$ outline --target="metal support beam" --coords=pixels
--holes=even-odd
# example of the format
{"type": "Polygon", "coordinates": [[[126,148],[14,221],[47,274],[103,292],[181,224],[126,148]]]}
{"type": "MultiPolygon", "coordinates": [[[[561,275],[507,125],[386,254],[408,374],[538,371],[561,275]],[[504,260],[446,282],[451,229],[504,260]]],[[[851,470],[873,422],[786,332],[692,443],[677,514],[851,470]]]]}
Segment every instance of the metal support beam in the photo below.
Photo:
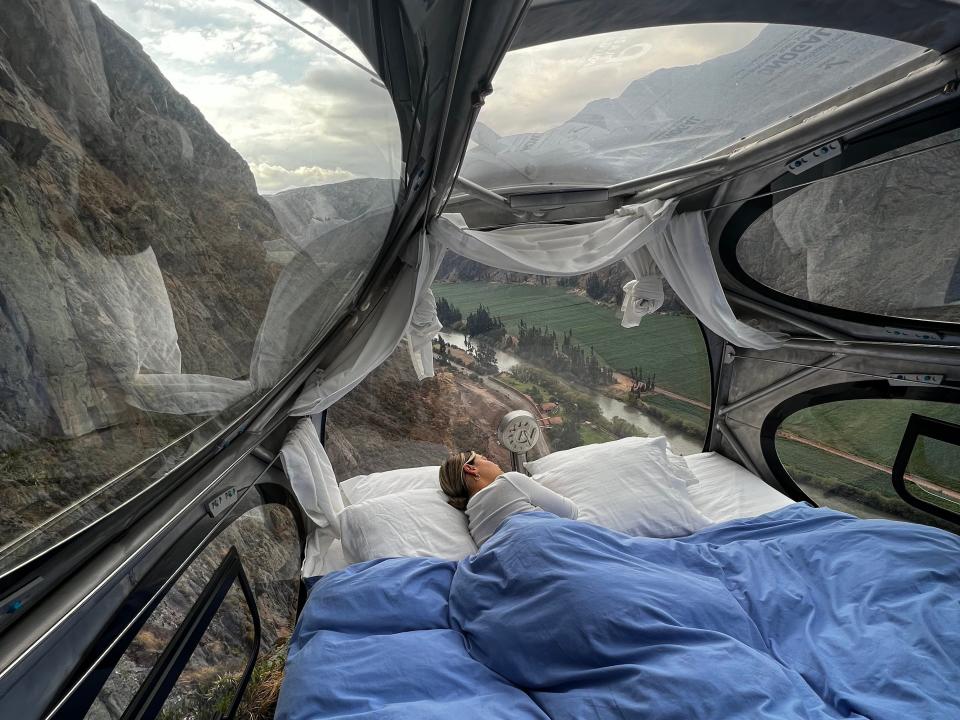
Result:
{"type": "Polygon", "coordinates": [[[803,339],[792,339],[785,343],[784,348],[824,353],[840,353],[845,355],[889,359],[908,362],[917,362],[927,366],[934,364],[960,366],[960,346],[914,344],[886,342],[854,341],[838,341],[803,339]]]}
{"type": "Polygon", "coordinates": [[[723,437],[727,439],[729,443],[739,457],[744,466],[752,473],[760,478],[760,473],[731,429],[724,419],[720,419],[716,424],[716,430],[720,432],[723,437]]]}
{"type": "Polygon", "coordinates": [[[838,353],[789,375],[734,402],[719,408],[717,415],[721,417],[735,410],[762,398],[780,389],[816,373],[820,370],[834,365],[846,356],[838,353]]]}
{"type": "Polygon", "coordinates": [[[630,196],[642,189],[656,186],[668,181],[686,178],[696,175],[702,180],[704,176],[709,177],[719,175],[723,172],[730,159],[729,154],[720,157],[703,160],[673,169],[649,175],[636,179],[611,185],[608,190],[610,196],[630,196]]]}
{"type": "Polygon", "coordinates": [[[512,213],[519,216],[526,216],[526,212],[520,212],[511,207],[510,201],[505,197],[495,192],[462,177],[457,177],[454,185],[467,194],[484,203],[512,213]]]}

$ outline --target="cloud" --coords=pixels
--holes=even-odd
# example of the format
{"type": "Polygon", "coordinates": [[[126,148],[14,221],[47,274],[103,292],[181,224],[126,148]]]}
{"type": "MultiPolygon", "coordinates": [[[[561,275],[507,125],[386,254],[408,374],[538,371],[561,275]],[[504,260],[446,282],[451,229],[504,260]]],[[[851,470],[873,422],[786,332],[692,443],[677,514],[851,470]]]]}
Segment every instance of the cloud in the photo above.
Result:
{"type": "Polygon", "coordinates": [[[249,165],[256,178],[259,191],[264,194],[270,194],[292,188],[320,185],[353,179],[355,175],[341,168],[332,169],[315,166],[302,166],[291,169],[263,162],[249,165]]]}
{"type": "MultiPolygon", "coordinates": [[[[389,94],[365,72],[249,0],[146,0],[138,4],[117,0],[99,0],[104,12],[140,41],[146,51],[177,90],[187,97],[203,114],[209,123],[247,160],[263,193],[300,185],[310,185],[357,177],[399,177],[399,127],[389,94]]],[[[272,5],[337,48],[363,63],[359,50],[328,21],[296,0],[270,0],[272,5]]]]}
{"type": "Polygon", "coordinates": [[[151,42],[150,49],[161,56],[174,59],[177,64],[194,65],[211,65],[223,61],[247,64],[263,63],[276,57],[281,50],[281,46],[270,34],[260,30],[232,29],[223,30],[213,29],[183,29],[177,28],[163,31],[151,42]]]}
{"type": "MultiPolygon", "coordinates": [[[[315,184],[356,177],[398,177],[401,146],[397,120],[389,94],[365,72],[249,0],[97,0],[103,11],[137,39],[172,84],[200,110],[208,121],[250,164],[262,192],[269,192],[299,184],[315,184]]],[[[633,30],[575,39],[509,52],[493,82],[494,90],[479,119],[500,134],[543,131],[564,123],[592,99],[618,96],[630,82],[660,67],[697,63],[744,46],[762,26],[715,25],[633,30]]],[[[364,65],[360,51],[338,29],[299,0],[268,0],[272,6],[364,65]]]]}

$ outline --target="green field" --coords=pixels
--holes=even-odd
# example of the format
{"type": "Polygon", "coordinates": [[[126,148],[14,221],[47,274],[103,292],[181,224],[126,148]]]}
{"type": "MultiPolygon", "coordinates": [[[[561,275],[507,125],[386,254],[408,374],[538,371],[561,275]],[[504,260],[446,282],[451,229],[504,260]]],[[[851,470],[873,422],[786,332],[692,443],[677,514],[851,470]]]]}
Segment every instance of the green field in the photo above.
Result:
{"type": "Polygon", "coordinates": [[[668,426],[702,443],[706,435],[706,431],[709,421],[709,411],[700,407],[660,394],[646,394],[641,397],[645,412],[655,417],[668,426]]]}
{"type": "Polygon", "coordinates": [[[546,326],[560,334],[572,329],[575,342],[585,347],[592,346],[605,365],[626,373],[634,366],[641,366],[645,375],[655,374],[658,386],[706,403],[710,401],[709,370],[704,342],[696,321],[691,316],[659,314],[646,317],[637,328],[623,329],[614,309],[554,286],[476,282],[436,283],[432,289],[438,298],[442,297],[461,310],[464,318],[481,304],[502,319],[509,333],[515,334],[520,319],[531,325],[546,326]]]}
{"type": "MultiPolygon", "coordinates": [[[[892,466],[911,412],[960,423],[960,408],[943,403],[897,399],[867,399],[842,401],[808,408],[795,413],[782,425],[781,429],[884,465],[892,466]]],[[[921,439],[911,458],[907,471],[934,481],[949,489],[960,491],[960,479],[956,470],[960,462],[960,455],[954,446],[921,439]]],[[[887,484],[893,492],[888,478],[887,484]]]]}

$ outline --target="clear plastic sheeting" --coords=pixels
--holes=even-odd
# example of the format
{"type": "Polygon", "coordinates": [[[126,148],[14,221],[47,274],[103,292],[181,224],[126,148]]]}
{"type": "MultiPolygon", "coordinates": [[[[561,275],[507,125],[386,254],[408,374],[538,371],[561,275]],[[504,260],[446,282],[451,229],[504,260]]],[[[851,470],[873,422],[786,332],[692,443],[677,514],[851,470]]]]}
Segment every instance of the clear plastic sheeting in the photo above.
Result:
{"type": "MultiPolygon", "coordinates": [[[[392,285],[387,296],[383,298],[343,350],[325,369],[318,372],[301,393],[291,410],[292,415],[312,415],[323,411],[345,395],[388,358],[409,331],[415,308],[421,299],[429,297],[430,287],[437,273],[444,250],[437,240],[424,232],[414,244],[407,248],[406,265],[392,285]]],[[[429,355],[429,365],[421,368],[424,378],[432,374],[432,355],[429,355]]],[[[432,322],[427,318],[426,327],[432,322]]],[[[420,358],[424,355],[418,348],[420,358]]],[[[434,302],[433,317],[436,312],[434,302]]]]}
{"type": "MultiPolygon", "coordinates": [[[[775,203],[746,229],[737,245],[737,258],[743,269],[763,285],[793,298],[835,308],[887,316],[960,322],[960,236],[957,219],[957,201],[960,185],[960,130],[950,130],[879,155],[844,172],[775,198],[775,203]]],[[[774,190],[790,188],[791,174],[772,184],[774,190]]]]}
{"type": "Polygon", "coordinates": [[[615,184],[694,162],[773,125],[797,116],[812,107],[922,54],[923,48],[894,40],[833,29],[798,26],[726,23],[642,28],[566,40],[508,52],[493,82],[494,91],[480,113],[460,175],[489,188],[552,184],[587,186],[615,184]]]}

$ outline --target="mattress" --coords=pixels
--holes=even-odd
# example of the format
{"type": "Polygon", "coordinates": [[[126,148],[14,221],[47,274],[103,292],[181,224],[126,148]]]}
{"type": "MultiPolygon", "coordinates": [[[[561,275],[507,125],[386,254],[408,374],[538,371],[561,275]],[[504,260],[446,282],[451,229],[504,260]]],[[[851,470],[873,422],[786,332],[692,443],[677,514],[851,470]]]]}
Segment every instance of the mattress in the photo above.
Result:
{"type": "MultiPolygon", "coordinates": [[[[734,519],[752,517],[785,507],[794,502],[738,464],[715,452],[707,452],[685,456],[686,463],[700,482],[687,488],[693,504],[705,515],[716,523],[734,519]]],[[[315,529],[306,542],[303,577],[316,577],[342,569],[348,564],[344,558],[342,544],[329,527],[315,529]]]]}

